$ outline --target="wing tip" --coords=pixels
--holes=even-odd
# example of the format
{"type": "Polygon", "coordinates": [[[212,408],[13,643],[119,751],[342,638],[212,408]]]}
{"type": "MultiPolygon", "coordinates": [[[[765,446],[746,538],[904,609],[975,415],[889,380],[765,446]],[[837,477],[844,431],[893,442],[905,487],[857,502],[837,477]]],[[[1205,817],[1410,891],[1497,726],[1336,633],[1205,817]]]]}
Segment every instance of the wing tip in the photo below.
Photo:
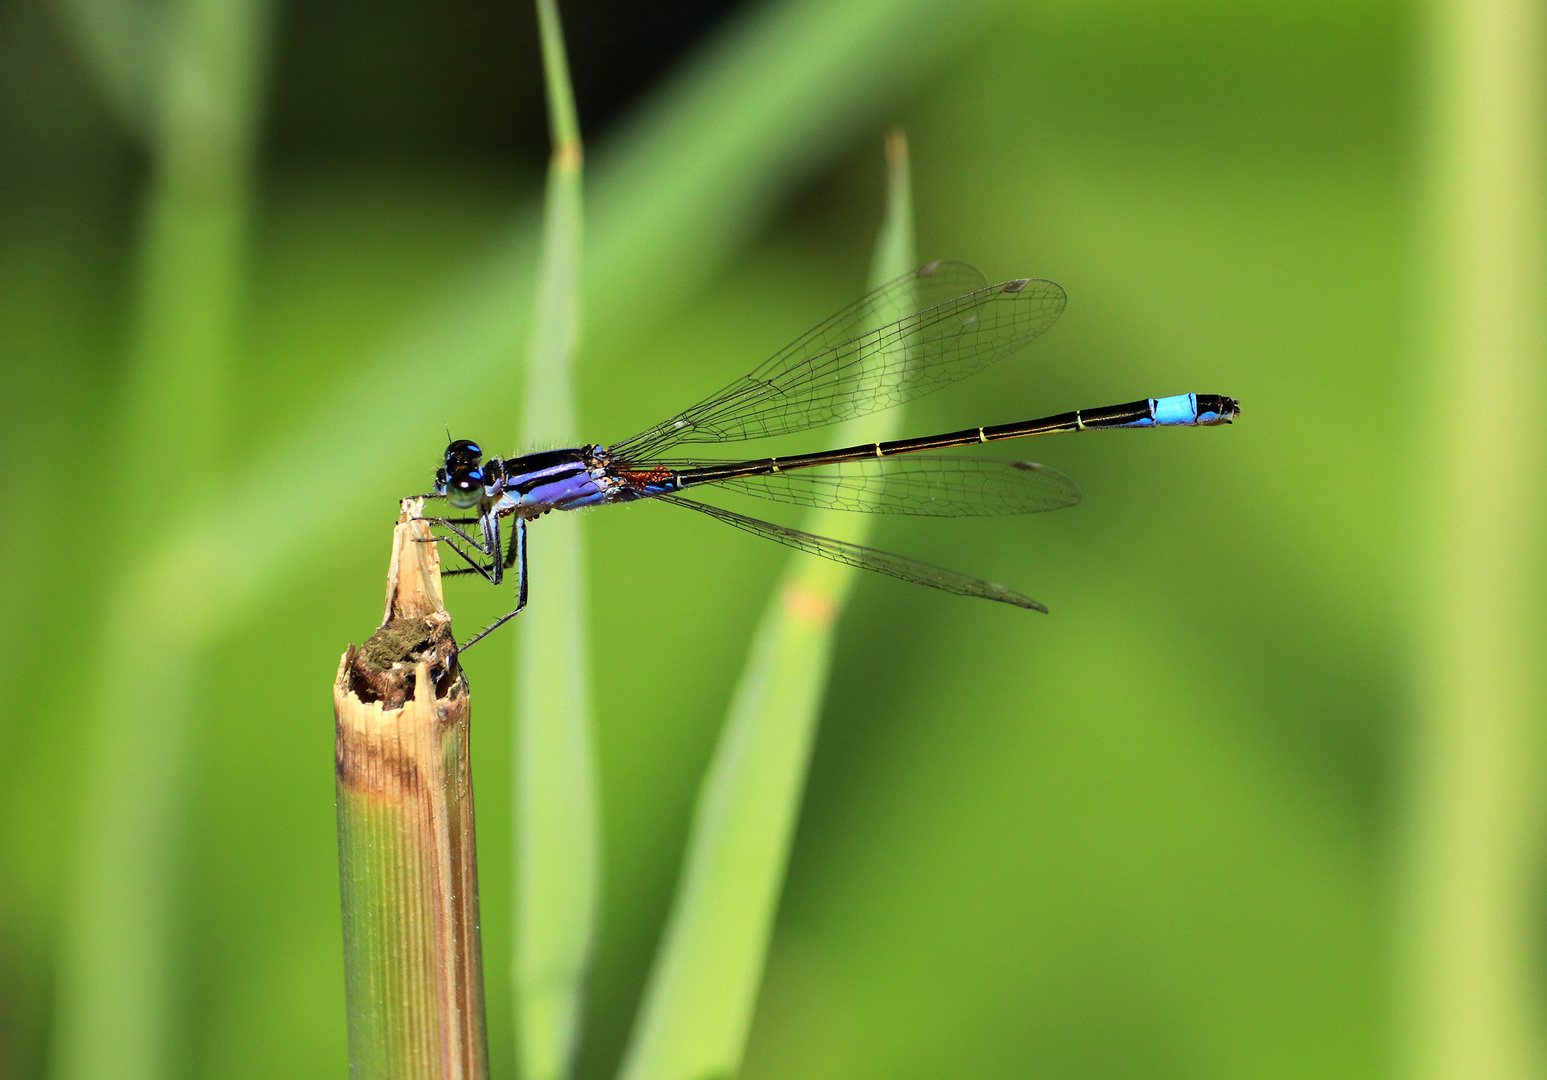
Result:
{"type": "Polygon", "coordinates": [[[1020,299],[1026,299],[1052,304],[1061,312],[1067,303],[1067,291],[1058,283],[1050,279],[1032,277],[1013,279],[990,287],[991,292],[998,295],[1020,299]]]}
{"type": "Polygon", "coordinates": [[[999,593],[994,598],[1023,609],[1036,611],[1043,614],[1049,614],[1049,609],[1042,603],[997,583],[988,583],[999,593]]]}

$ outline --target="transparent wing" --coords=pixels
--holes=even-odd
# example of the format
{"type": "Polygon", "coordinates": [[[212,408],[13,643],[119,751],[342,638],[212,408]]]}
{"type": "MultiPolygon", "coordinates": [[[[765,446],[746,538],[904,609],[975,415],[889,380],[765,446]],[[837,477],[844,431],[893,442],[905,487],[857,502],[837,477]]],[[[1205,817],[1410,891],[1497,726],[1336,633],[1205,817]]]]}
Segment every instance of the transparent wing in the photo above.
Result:
{"type": "Polygon", "coordinates": [[[609,448],[617,460],[640,464],[658,459],[669,448],[683,443],[728,442],[792,433],[896,406],[974,373],[1022,347],[1053,324],[1065,307],[1065,293],[1055,282],[1025,278],[986,287],[977,269],[961,262],[937,262],[892,281],[817,326],[743,378],[665,422],[609,448]]]}
{"type": "Polygon", "coordinates": [[[661,496],[663,500],[696,510],[735,527],[792,548],[848,565],[877,572],[958,595],[988,599],[1046,613],[1047,609],[1040,603],[1001,585],[909,558],[788,528],[741,515],[734,512],[678,496],[661,496]]]}
{"type": "Polygon", "coordinates": [[[888,459],[871,459],[716,482],[714,487],[785,503],[862,512],[948,517],[975,516],[1002,516],[1044,512],[1078,504],[1082,494],[1074,481],[1051,467],[1029,462],[956,456],[913,455],[888,459]]]}

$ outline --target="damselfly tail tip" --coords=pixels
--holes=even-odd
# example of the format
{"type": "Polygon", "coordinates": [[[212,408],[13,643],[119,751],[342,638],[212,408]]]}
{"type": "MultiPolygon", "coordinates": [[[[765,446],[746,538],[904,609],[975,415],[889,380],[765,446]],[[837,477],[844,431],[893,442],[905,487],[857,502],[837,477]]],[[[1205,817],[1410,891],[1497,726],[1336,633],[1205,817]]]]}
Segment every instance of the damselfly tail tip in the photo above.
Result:
{"type": "Polygon", "coordinates": [[[1241,414],[1239,400],[1229,396],[1196,394],[1198,423],[1206,425],[1230,424],[1241,414]]]}

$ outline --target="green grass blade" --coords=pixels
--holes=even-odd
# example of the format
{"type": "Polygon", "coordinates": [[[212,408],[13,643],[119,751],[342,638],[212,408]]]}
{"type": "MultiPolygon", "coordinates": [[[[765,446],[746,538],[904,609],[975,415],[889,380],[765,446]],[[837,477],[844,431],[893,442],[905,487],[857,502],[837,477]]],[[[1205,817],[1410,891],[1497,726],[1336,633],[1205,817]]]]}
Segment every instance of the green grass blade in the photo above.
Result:
{"type": "Polygon", "coordinates": [[[1407,948],[1410,970],[1407,1075],[1426,1080],[1465,1076],[1522,1078],[1541,1075],[1539,878],[1541,737],[1542,435],[1544,328],[1541,301],[1543,289],[1543,23],[1539,5],[1526,0],[1450,0],[1433,6],[1430,32],[1432,269],[1429,275],[1433,366],[1420,506],[1427,507],[1422,581],[1424,597],[1416,748],[1409,814],[1411,868],[1407,948]],[[1487,415],[1469,423],[1467,414],[1480,405],[1487,415]]]}
{"type": "MultiPolygon", "coordinates": [[[[556,514],[531,533],[529,564],[534,583],[529,604],[518,620],[515,792],[516,857],[514,989],[520,1071],[525,1080],[559,1080],[570,1072],[577,1040],[597,917],[600,859],[596,782],[592,749],[587,631],[585,617],[583,523],[578,514],[556,514]]],[[[558,16],[553,0],[537,0],[554,143],[549,173],[537,294],[528,353],[528,376],[523,445],[572,445],[577,441],[573,369],[581,331],[582,153],[558,16]]]]}
{"type": "Polygon", "coordinates": [[[537,6],[551,138],[555,148],[572,145],[578,149],[581,139],[562,28],[555,0],[538,0],[537,6]]]}
{"type": "Polygon", "coordinates": [[[155,126],[156,81],[165,66],[162,51],[163,7],[138,0],[58,0],[58,6],[106,100],[126,127],[149,142],[155,126]]]}
{"type": "MultiPolygon", "coordinates": [[[[794,557],[762,620],[697,802],[682,879],[622,1071],[623,1080],[689,1080],[734,1076],[739,1070],[756,999],[830,667],[834,625],[857,571],[804,554],[794,557]]],[[[900,132],[888,138],[888,194],[886,215],[873,259],[872,286],[893,279],[915,266],[911,199],[906,144],[900,132]]],[[[873,523],[864,513],[814,512],[808,530],[863,544],[873,523]]],[[[835,446],[895,437],[900,409],[875,417],[865,417],[841,426],[835,446]]]]}
{"type": "Polygon", "coordinates": [[[243,270],[258,78],[266,37],[267,5],[261,0],[185,0],[170,18],[156,130],[155,179],[149,196],[132,367],[122,407],[118,462],[129,501],[117,508],[115,534],[126,539],[117,564],[123,578],[109,598],[98,657],[88,666],[101,693],[95,709],[101,721],[86,770],[86,799],[71,902],[63,932],[50,1070],[60,1080],[151,1080],[166,1074],[173,866],[193,723],[189,699],[196,647],[206,626],[179,602],[209,564],[167,557],[180,546],[161,539],[188,526],[177,509],[214,500],[224,434],[226,379],[236,344],[236,314],[243,270]],[[172,469],[180,484],[172,508],[154,503],[146,494],[172,469]]]}

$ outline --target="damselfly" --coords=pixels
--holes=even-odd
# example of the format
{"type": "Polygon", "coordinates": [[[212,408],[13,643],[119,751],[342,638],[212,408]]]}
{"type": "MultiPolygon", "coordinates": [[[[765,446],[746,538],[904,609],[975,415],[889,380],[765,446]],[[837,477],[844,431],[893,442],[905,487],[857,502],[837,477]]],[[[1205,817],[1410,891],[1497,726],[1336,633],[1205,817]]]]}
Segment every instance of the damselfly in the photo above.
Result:
{"type": "Polygon", "coordinates": [[[868,443],[794,456],[731,460],[672,457],[685,444],[728,443],[799,432],[896,406],[979,371],[1021,348],[1049,328],[1065,309],[1065,293],[1054,281],[1019,278],[992,286],[968,263],[941,261],[892,281],[818,325],[747,375],[661,424],[620,442],[484,460],[482,447],[464,438],[449,443],[431,495],[477,516],[432,518],[452,535],[439,537],[466,563],[447,575],[477,573],[496,585],[512,567],[516,575],[516,607],[466,642],[465,649],[520,612],[527,600],[526,523],[546,513],[654,498],[696,510],[738,528],[818,556],[951,592],[1046,612],[1044,605],[1004,586],[912,559],[758,520],[689,497],[685,493],[707,484],[786,503],[860,511],[934,516],[1005,515],[1053,510],[1079,502],[1080,490],[1067,476],[1037,463],[921,453],[1058,432],[1230,423],[1240,413],[1236,399],[1219,395],[1185,394],[909,439],[868,443]],[[507,547],[501,536],[504,518],[513,520],[507,547]]]}

